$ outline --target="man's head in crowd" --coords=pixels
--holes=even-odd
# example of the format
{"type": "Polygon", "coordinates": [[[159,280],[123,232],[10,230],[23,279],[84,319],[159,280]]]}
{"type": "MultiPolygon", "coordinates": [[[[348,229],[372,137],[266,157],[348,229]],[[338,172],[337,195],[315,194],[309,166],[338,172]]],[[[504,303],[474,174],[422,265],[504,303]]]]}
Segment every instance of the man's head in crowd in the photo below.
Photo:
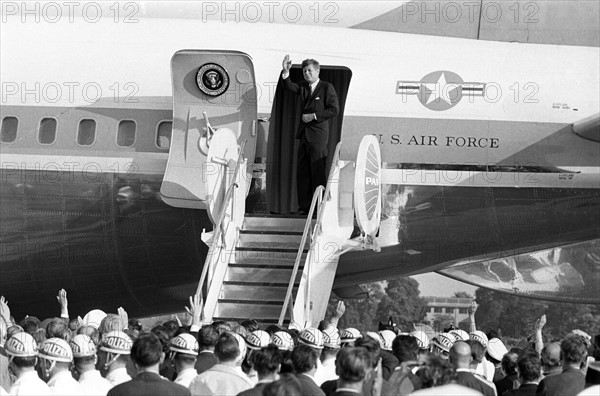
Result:
{"type": "Polygon", "coordinates": [[[205,325],[198,331],[198,339],[200,351],[205,350],[214,351],[215,346],[219,338],[219,334],[216,329],[213,325],[205,325]]]}
{"type": "Polygon", "coordinates": [[[456,378],[456,373],[450,362],[434,354],[430,354],[427,359],[425,365],[418,370],[417,375],[421,380],[423,388],[428,388],[440,386],[453,382],[456,378]]]}
{"type": "Polygon", "coordinates": [[[280,370],[283,359],[283,356],[275,344],[271,344],[256,351],[250,356],[252,366],[257,373],[259,380],[264,380],[269,379],[274,380],[277,374],[280,370]]]}
{"type": "Polygon", "coordinates": [[[70,333],[67,322],[60,318],[53,318],[47,323],[46,328],[46,335],[48,339],[53,338],[59,338],[64,340],[69,341],[70,337],[70,333]]]}
{"type": "MultiPolygon", "coordinates": [[[[5,351],[9,359],[8,370],[13,374],[18,377],[23,373],[27,371],[34,371],[38,360],[38,346],[37,344],[31,335],[25,332],[21,332],[16,334],[15,334],[6,341],[5,346],[5,351]]],[[[4,323],[1,319],[0,322],[4,323]]]]}
{"type": "Polygon", "coordinates": [[[80,375],[85,372],[95,370],[95,366],[97,362],[97,353],[96,346],[93,340],[86,335],[78,334],[73,337],[69,344],[72,350],[75,369],[80,375]]]}
{"type": "Polygon", "coordinates": [[[519,358],[517,366],[519,378],[522,385],[523,384],[529,382],[538,382],[541,376],[541,367],[540,360],[536,354],[526,353],[519,358]]]}
{"type": "Polygon", "coordinates": [[[544,346],[541,353],[541,362],[544,373],[557,368],[562,367],[562,359],[561,348],[560,343],[556,342],[551,342],[544,346]]]}
{"type": "Polygon", "coordinates": [[[219,337],[215,346],[214,353],[218,360],[222,364],[231,364],[235,365],[236,361],[240,354],[241,349],[238,341],[233,334],[227,333],[222,333],[219,337]]]}
{"type": "Polygon", "coordinates": [[[231,332],[232,330],[231,326],[228,322],[219,320],[218,321],[214,321],[212,324],[215,328],[216,329],[218,334],[220,335],[226,332],[231,332]]]}
{"type": "Polygon", "coordinates": [[[86,325],[79,327],[76,332],[76,334],[80,334],[85,335],[89,337],[93,340],[96,345],[100,345],[100,335],[98,329],[91,325],[86,325]]]}
{"type": "Polygon", "coordinates": [[[36,317],[32,316],[26,316],[19,324],[23,329],[24,331],[33,336],[35,332],[39,329],[41,325],[41,321],[36,317]]]}
{"type": "Polygon", "coordinates": [[[336,358],[336,373],[339,377],[340,384],[337,387],[345,387],[355,385],[359,385],[358,391],[360,390],[363,382],[367,375],[372,369],[371,355],[365,348],[359,347],[349,347],[341,349],[336,358]]]}
{"type": "Polygon", "coordinates": [[[519,355],[514,352],[507,352],[503,357],[501,363],[502,372],[503,372],[505,376],[516,375],[517,373],[517,366],[519,355]]]}
{"type": "Polygon", "coordinates": [[[121,320],[119,316],[115,314],[107,314],[101,321],[98,328],[100,335],[106,334],[112,331],[123,331],[125,324],[121,320]]]}
{"type": "Polygon", "coordinates": [[[62,371],[69,371],[73,359],[73,355],[70,345],[63,339],[54,337],[48,339],[40,346],[38,356],[40,360],[40,364],[42,379],[47,381],[62,371]]]}
{"type": "Polygon", "coordinates": [[[381,349],[379,341],[376,340],[369,336],[364,336],[357,339],[354,345],[356,347],[360,347],[364,348],[369,352],[371,356],[371,361],[374,368],[377,364],[381,356],[381,349]]]}
{"type": "Polygon", "coordinates": [[[453,345],[449,353],[449,359],[453,366],[457,369],[469,369],[471,362],[472,358],[471,354],[471,350],[469,346],[466,342],[462,341],[456,341],[453,345]]]}
{"type": "Polygon", "coordinates": [[[184,333],[170,339],[169,356],[174,366],[177,373],[179,373],[188,368],[194,368],[199,351],[199,346],[196,338],[190,334],[184,333]]]}
{"type": "Polygon", "coordinates": [[[158,372],[158,367],[163,361],[165,356],[161,342],[158,337],[158,336],[151,332],[147,333],[141,333],[133,343],[131,350],[131,359],[139,371],[146,371],[150,370],[158,372]]]}
{"type": "Polygon", "coordinates": [[[171,320],[164,322],[163,325],[162,325],[167,332],[169,336],[169,339],[175,336],[177,333],[179,329],[179,325],[176,320],[171,320]]]}
{"type": "Polygon", "coordinates": [[[317,361],[319,357],[317,351],[313,348],[307,345],[299,344],[292,353],[292,364],[296,373],[301,374],[305,373],[312,376],[316,370],[317,366],[317,361]]]}
{"type": "Polygon", "coordinates": [[[392,344],[392,351],[394,356],[398,359],[400,363],[405,362],[412,361],[416,361],[418,357],[419,350],[419,346],[416,338],[412,336],[406,335],[398,335],[394,340],[392,344]]]}
{"type": "Polygon", "coordinates": [[[483,360],[485,353],[485,347],[478,341],[470,338],[467,342],[471,350],[471,355],[472,359],[471,366],[472,368],[476,368],[483,360]]]}
{"type": "Polygon", "coordinates": [[[130,355],[133,343],[130,337],[125,333],[121,331],[115,331],[105,334],[99,346],[97,356],[98,356],[97,369],[100,370],[103,375],[105,375],[109,372],[126,367],[130,360],[130,355]]]}
{"type": "Polygon", "coordinates": [[[586,344],[583,338],[578,335],[573,334],[569,334],[561,343],[561,348],[563,364],[563,368],[570,367],[574,367],[579,368],[582,362],[586,361],[587,353],[587,349],[586,344]]]}

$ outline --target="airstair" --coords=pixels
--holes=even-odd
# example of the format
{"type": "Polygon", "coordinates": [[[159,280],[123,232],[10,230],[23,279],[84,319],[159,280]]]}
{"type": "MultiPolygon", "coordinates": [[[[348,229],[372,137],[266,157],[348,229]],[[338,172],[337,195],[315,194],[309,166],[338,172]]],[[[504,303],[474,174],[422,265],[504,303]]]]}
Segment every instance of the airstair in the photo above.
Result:
{"type": "Polygon", "coordinates": [[[252,61],[248,55],[232,51],[208,51],[186,50],[175,54],[172,59],[173,95],[173,125],[169,157],[161,190],[162,199],[171,206],[206,210],[213,225],[212,231],[203,233],[202,238],[209,248],[196,293],[204,301],[202,319],[207,323],[217,320],[236,321],[252,318],[264,324],[294,322],[298,327],[314,326],[324,318],[340,255],[352,249],[378,249],[374,238],[379,226],[381,204],[379,143],[371,134],[364,137],[354,161],[340,161],[340,143],[335,152],[326,188],[321,185],[315,192],[307,218],[245,214],[245,201],[250,186],[252,171],[248,166],[248,158],[254,158],[258,122],[255,96],[248,95],[255,83],[252,61]],[[361,232],[360,236],[349,240],[355,225],[355,217],[361,232]]]}

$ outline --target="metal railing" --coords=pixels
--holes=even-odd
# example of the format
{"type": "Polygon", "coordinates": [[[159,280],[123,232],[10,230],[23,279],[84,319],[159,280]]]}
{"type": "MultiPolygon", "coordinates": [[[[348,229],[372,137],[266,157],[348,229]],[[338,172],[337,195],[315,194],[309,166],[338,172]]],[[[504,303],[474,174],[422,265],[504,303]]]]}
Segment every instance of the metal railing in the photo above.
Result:
{"type": "MultiPolygon", "coordinates": [[[[210,257],[214,257],[214,253],[217,249],[218,251],[217,261],[221,254],[221,250],[219,247],[219,241],[223,232],[224,225],[223,224],[226,214],[226,209],[230,203],[233,205],[232,199],[234,195],[235,189],[240,187],[236,181],[243,159],[244,149],[248,138],[240,145],[240,150],[233,176],[226,192],[217,222],[215,225],[216,229],[214,231],[212,244],[209,250],[207,258],[210,257]]],[[[206,279],[209,267],[210,267],[207,259],[204,265],[199,283],[196,292],[200,299],[202,299],[202,287],[206,279]]],[[[235,208],[232,208],[232,214],[235,213],[235,208]]],[[[207,287],[207,291],[210,286],[209,284],[207,287]]]]}
{"type": "Polygon", "coordinates": [[[316,238],[321,229],[321,223],[324,210],[323,200],[327,201],[330,200],[331,183],[329,181],[336,170],[341,148],[341,141],[336,146],[328,180],[326,188],[320,186],[315,190],[308,215],[303,234],[286,294],[279,319],[278,324],[283,325],[286,310],[290,305],[290,319],[293,320],[293,301],[291,305],[293,288],[299,266],[311,223],[315,205],[317,205],[317,219],[311,235],[311,248],[308,253],[306,260],[309,266],[305,269],[307,272],[307,281],[305,293],[307,297],[305,303],[305,317],[308,317],[310,308],[310,273],[311,269],[310,264],[310,256],[313,242],[316,238]]]}

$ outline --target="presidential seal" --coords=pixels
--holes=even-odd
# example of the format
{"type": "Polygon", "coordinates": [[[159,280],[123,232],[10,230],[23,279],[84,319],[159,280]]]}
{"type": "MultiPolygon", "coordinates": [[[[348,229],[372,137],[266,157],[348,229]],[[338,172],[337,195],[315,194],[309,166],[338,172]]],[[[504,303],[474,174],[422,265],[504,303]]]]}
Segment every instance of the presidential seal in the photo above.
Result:
{"type": "Polygon", "coordinates": [[[216,97],[224,93],[229,88],[229,77],[227,71],[220,65],[213,63],[208,63],[201,66],[197,74],[196,80],[198,88],[204,93],[210,96],[216,97]]]}

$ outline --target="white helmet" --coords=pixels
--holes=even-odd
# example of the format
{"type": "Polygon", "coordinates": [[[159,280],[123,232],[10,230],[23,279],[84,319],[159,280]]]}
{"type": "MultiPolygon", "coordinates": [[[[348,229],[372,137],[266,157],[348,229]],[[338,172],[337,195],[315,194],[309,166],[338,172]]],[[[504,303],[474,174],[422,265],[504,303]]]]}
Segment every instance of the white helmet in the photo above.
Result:
{"type": "Polygon", "coordinates": [[[487,348],[488,344],[488,338],[485,333],[479,330],[476,330],[476,331],[470,334],[470,338],[479,342],[486,348],[487,348]]]}
{"type": "Polygon", "coordinates": [[[311,327],[301,331],[298,337],[298,342],[309,346],[318,349],[323,349],[324,345],[324,337],[322,332],[316,328],[311,327]]]}
{"type": "Polygon", "coordinates": [[[412,332],[409,334],[415,338],[416,338],[418,344],[420,349],[425,349],[429,347],[429,342],[430,344],[429,338],[425,332],[421,330],[416,330],[412,332]]]}
{"type": "Polygon", "coordinates": [[[396,338],[396,334],[393,331],[389,330],[383,330],[379,332],[379,333],[382,343],[382,349],[388,351],[392,351],[392,344],[395,338],[396,338]]]}
{"type": "Polygon", "coordinates": [[[372,331],[368,331],[364,334],[367,336],[375,340],[379,343],[380,348],[383,349],[383,340],[380,335],[381,334],[372,331]]]}
{"type": "Polygon", "coordinates": [[[60,338],[54,337],[47,340],[42,343],[38,355],[39,357],[48,360],[58,362],[63,362],[70,363],[73,359],[73,354],[71,348],[67,342],[60,338]]]}
{"type": "Polygon", "coordinates": [[[272,339],[273,343],[277,346],[279,350],[284,351],[292,351],[294,348],[294,342],[292,336],[288,332],[284,331],[278,331],[273,334],[272,339]]]}
{"type": "Polygon", "coordinates": [[[25,332],[18,332],[10,337],[5,344],[5,348],[6,354],[10,357],[21,357],[25,358],[30,357],[34,357],[38,356],[38,347],[36,342],[34,338],[29,334],[25,332]]]}
{"type": "Polygon", "coordinates": [[[339,349],[341,346],[341,338],[339,332],[337,328],[333,326],[330,326],[325,329],[322,332],[324,336],[324,347],[335,349],[339,349]]]}
{"type": "Polygon", "coordinates": [[[453,345],[456,341],[456,339],[454,335],[450,333],[442,333],[435,337],[432,343],[436,346],[446,352],[449,352],[453,345]]]}
{"type": "Polygon", "coordinates": [[[341,334],[341,342],[343,343],[356,341],[357,339],[362,337],[362,335],[359,330],[349,327],[351,328],[344,329],[341,334]]]}
{"type": "Polygon", "coordinates": [[[240,352],[240,354],[236,360],[236,362],[240,362],[243,361],[246,356],[247,352],[247,344],[245,340],[240,334],[236,333],[231,333],[236,339],[238,341],[240,352]]]}
{"type": "Polygon", "coordinates": [[[93,356],[97,353],[96,347],[93,341],[89,336],[83,334],[79,334],[74,336],[71,340],[69,344],[72,350],[73,356],[75,358],[88,357],[93,356]]]}
{"type": "Polygon", "coordinates": [[[121,331],[113,331],[106,333],[103,337],[102,342],[100,348],[101,351],[125,355],[129,355],[133,346],[133,342],[129,336],[125,333],[121,331]]]}
{"type": "Polygon", "coordinates": [[[170,344],[169,349],[174,352],[191,355],[197,356],[199,352],[199,344],[196,338],[190,334],[184,333],[177,336],[170,340],[170,344]]]}
{"type": "Polygon", "coordinates": [[[455,330],[451,330],[449,333],[454,335],[456,339],[456,341],[466,341],[470,339],[469,335],[466,331],[459,329],[453,329],[455,330]]]}
{"type": "Polygon", "coordinates": [[[271,343],[271,338],[269,334],[265,331],[261,330],[255,330],[247,335],[246,340],[248,348],[255,350],[260,349],[267,346],[271,343]]]}

